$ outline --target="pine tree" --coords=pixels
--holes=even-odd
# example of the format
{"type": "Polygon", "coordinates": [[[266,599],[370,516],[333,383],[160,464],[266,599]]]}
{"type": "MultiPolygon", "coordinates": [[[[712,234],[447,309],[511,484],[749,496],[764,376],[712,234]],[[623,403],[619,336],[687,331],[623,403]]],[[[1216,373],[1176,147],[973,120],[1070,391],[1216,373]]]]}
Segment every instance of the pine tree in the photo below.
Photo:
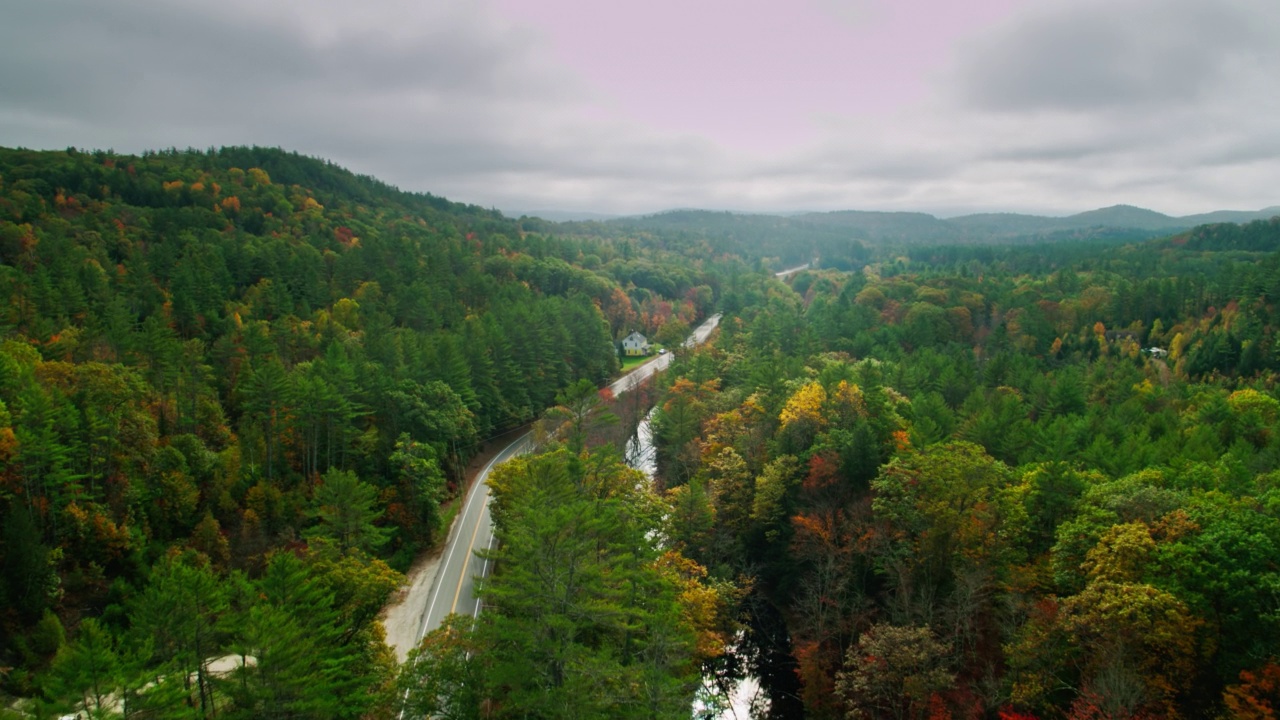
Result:
{"type": "Polygon", "coordinates": [[[153,667],[162,669],[157,673],[176,672],[182,677],[195,677],[195,686],[189,690],[186,700],[205,716],[217,713],[216,700],[207,667],[209,662],[223,647],[219,620],[229,607],[226,587],[205,564],[193,557],[170,556],[161,561],[153,570],[149,584],[135,603],[131,612],[137,644],[151,646],[153,667]],[[191,689],[196,693],[194,698],[190,696],[191,689]]]}
{"type": "Polygon", "coordinates": [[[410,507],[414,510],[415,518],[421,529],[417,532],[423,540],[430,540],[441,526],[440,505],[444,498],[446,487],[445,479],[431,446],[411,440],[407,434],[401,434],[389,461],[397,473],[400,487],[410,507]]]}
{"type": "Polygon", "coordinates": [[[88,618],[81,623],[74,642],[64,647],[55,660],[53,670],[56,685],[64,696],[78,696],[84,707],[92,712],[95,717],[104,716],[109,707],[109,697],[115,693],[120,677],[120,664],[114,646],[114,638],[96,619],[88,618]]]}
{"type": "Polygon", "coordinates": [[[310,516],[319,523],[309,531],[307,535],[325,537],[334,540],[342,550],[357,549],[369,552],[374,552],[390,539],[393,529],[380,527],[374,524],[383,514],[377,507],[377,491],[373,486],[363,482],[351,471],[331,470],[324,475],[315,493],[310,516]]]}

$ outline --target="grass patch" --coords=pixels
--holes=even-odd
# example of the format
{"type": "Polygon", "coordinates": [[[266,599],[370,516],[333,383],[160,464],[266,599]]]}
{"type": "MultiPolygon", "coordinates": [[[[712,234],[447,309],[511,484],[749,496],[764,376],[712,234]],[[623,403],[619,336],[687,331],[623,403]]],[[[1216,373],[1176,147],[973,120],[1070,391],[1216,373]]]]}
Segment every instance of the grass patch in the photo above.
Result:
{"type": "Polygon", "coordinates": [[[459,495],[446,502],[441,508],[441,517],[440,534],[433,542],[431,547],[439,547],[443,546],[447,539],[450,528],[461,507],[462,501],[466,495],[459,495]]]}
{"type": "Polygon", "coordinates": [[[656,351],[652,354],[647,356],[631,357],[625,357],[620,358],[621,364],[621,374],[626,374],[640,365],[658,356],[656,351]]]}

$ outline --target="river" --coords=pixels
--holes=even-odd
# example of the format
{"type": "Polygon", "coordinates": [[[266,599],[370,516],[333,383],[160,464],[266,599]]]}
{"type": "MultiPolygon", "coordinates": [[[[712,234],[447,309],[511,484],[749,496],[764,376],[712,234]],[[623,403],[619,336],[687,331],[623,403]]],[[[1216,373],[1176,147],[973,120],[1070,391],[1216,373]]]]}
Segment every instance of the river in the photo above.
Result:
{"type": "MultiPolygon", "coordinates": [[[[744,649],[745,635],[741,631],[728,650],[724,666],[733,671],[719,674],[708,672],[702,677],[702,686],[692,708],[692,717],[702,720],[745,720],[749,718],[767,716],[768,702],[757,677],[743,672],[744,662],[738,655],[744,649]]],[[[651,422],[657,407],[649,411],[637,427],[636,433],[628,440],[625,451],[625,460],[632,467],[642,472],[652,481],[656,472],[656,461],[651,422]]]]}

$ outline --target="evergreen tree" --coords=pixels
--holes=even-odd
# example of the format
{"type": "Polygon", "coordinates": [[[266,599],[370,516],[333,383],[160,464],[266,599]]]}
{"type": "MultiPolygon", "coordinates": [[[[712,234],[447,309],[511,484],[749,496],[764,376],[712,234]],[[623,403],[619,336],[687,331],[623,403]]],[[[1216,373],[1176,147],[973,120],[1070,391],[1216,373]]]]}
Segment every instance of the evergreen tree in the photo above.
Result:
{"type": "Polygon", "coordinates": [[[334,469],[325,473],[320,484],[316,489],[310,516],[319,523],[309,531],[309,535],[333,539],[341,550],[356,549],[368,552],[376,551],[390,539],[394,529],[380,527],[375,524],[383,512],[377,508],[377,491],[373,486],[362,482],[353,472],[334,469]]]}
{"type": "Polygon", "coordinates": [[[114,640],[108,631],[94,619],[88,618],[81,623],[74,642],[64,647],[55,660],[52,671],[58,688],[63,696],[78,697],[82,705],[95,717],[106,717],[110,708],[110,699],[116,692],[120,676],[120,664],[114,648],[114,640]]]}
{"type": "Polygon", "coordinates": [[[218,702],[207,665],[224,645],[220,622],[229,605],[226,588],[207,566],[194,557],[168,556],[154,568],[148,584],[131,609],[136,645],[151,647],[153,668],[158,668],[157,674],[177,673],[181,677],[194,679],[183,699],[189,706],[198,708],[201,716],[206,717],[218,713],[218,702]]]}

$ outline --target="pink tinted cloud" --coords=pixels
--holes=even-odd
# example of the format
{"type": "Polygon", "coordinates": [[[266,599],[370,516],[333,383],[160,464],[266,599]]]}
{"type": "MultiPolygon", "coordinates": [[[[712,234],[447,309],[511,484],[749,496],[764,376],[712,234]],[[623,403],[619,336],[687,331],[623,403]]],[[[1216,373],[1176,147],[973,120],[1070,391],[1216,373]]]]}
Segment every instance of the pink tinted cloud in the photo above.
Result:
{"type": "Polygon", "coordinates": [[[793,148],[814,138],[816,118],[838,115],[885,114],[929,95],[931,74],[944,64],[955,41],[999,21],[1027,0],[798,0],[621,0],[496,0],[501,11],[544,32],[558,58],[594,89],[604,111],[661,131],[697,134],[737,150],[772,151],[793,148]]]}

